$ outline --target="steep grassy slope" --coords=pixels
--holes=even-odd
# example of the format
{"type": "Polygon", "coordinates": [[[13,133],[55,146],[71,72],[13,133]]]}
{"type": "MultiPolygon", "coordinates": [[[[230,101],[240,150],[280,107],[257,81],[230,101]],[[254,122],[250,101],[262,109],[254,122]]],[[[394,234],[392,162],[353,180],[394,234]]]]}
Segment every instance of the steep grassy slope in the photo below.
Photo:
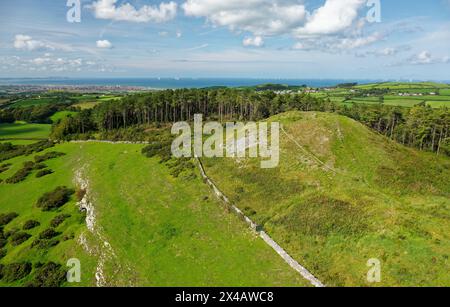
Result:
{"type": "Polygon", "coordinates": [[[368,270],[367,261],[372,258],[378,258],[382,264],[382,282],[374,285],[388,286],[409,285],[420,286],[433,285],[450,286],[450,263],[448,257],[450,250],[450,159],[416,151],[394,143],[350,119],[332,114],[291,112],[271,118],[282,123],[287,134],[281,133],[281,155],[279,168],[262,170],[258,159],[203,159],[207,172],[230,199],[265,228],[283,247],[328,285],[343,286],[355,285],[360,286],[370,285],[366,279],[368,270]]]}
{"type": "MultiPolygon", "coordinates": [[[[281,258],[235,216],[227,212],[217,201],[200,178],[172,177],[168,168],[156,159],[148,159],[141,154],[142,145],[85,143],[81,144],[66,143],[47,150],[62,152],[67,155],[44,162],[56,173],[37,179],[34,171],[25,181],[15,184],[0,183],[0,213],[16,212],[20,215],[4,228],[5,232],[15,229],[21,230],[24,223],[31,219],[41,222],[38,227],[26,232],[33,236],[18,246],[13,246],[9,240],[6,246],[7,255],[0,261],[0,265],[26,261],[34,264],[51,261],[64,265],[71,258],[78,258],[81,262],[81,283],[65,286],[94,286],[99,283],[95,275],[101,273],[100,285],[176,286],[309,286],[308,282],[281,260],[281,258]],[[62,185],[76,189],[80,175],[88,184],[89,202],[94,206],[95,218],[94,234],[88,230],[74,198],[56,212],[44,212],[35,206],[37,200],[42,194],[62,185]],[[41,250],[31,246],[42,231],[48,228],[52,219],[58,214],[71,214],[70,218],[56,228],[61,241],[57,246],[41,250]]],[[[9,170],[0,174],[0,179],[6,179],[22,167],[23,162],[32,160],[33,156],[15,158],[5,162],[12,164],[9,170]]],[[[13,283],[0,282],[0,286],[9,285],[22,285],[30,280],[31,276],[13,283]]]]}
{"type": "Polygon", "coordinates": [[[116,256],[105,263],[105,273],[108,284],[117,285],[176,286],[309,286],[306,281],[281,260],[278,255],[259,238],[254,235],[236,216],[227,212],[215,199],[213,194],[200,178],[172,177],[167,166],[159,163],[157,158],[147,159],[140,152],[143,146],[137,145],[78,144],[81,162],[85,168],[92,192],[92,201],[97,211],[98,225],[112,247],[116,256]]]}
{"type": "MultiPolygon", "coordinates": [[[[34,265],[51,261],[65,266],[68,260],[72,258],[78,258],[81,262],[81,285],[91,285],[95,270],[96,260],[88,255],[77,242],[79,235],[84,232],[86,228],[83,214],[79,211],[74,197],[66,204],[58,210],[50,212],[44,212],[36,206],[36,202],[44,193],[49,192],[60,186],[75,188],[73,181],[73,171],[77,166],[77,155],[76,148],[67,146],[57,146],[38,154],[42,156],[45,152],[57,150],[68,155],[43,162],[55,173],[39,178],[34,177],[38,171],[33,171],[24,181],[14,184],[0,183],[0,214],[17,213],[18,217],[3,228],[5,232],[16,230],[30,234],[30,238],[18,246],[13,246],[10,239],[4,250],[8,251],[5,257],[0,260],[0,264],[8,264],[18,262],[29,262],[34,265]],[[32,245],[42,232],[51,227],[51,221],[57,216],[62,214],[71,215],[63,223],[54,229],[60,234],[55,238],[60,241],[58,245],[47,248],[40,248],[32,245]],[[30,230],[22,230],[25,222],[33,219],[41,224],[30,230]]],[[[1,181],[13,176],[22,166],[25,161],[33,161],[34,155],[17,157],[1,163],[11,164],[10,169],[0,174],[1,181]]],[[[31,275],[23,279],[13,283],[0,282],[0,286],[9,285],[20,286],[31,280],[31,275]]]]}

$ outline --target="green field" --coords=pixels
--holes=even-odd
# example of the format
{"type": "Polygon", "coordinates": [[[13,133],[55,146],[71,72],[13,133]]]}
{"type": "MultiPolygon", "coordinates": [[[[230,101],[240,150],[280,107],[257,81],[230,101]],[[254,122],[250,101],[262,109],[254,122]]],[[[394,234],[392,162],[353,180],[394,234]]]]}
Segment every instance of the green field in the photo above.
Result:
{"type": "Polygon", "coordinates": [[[331,286],[370,286],[366,279],[368,269],[366,265],[369,259],[376,258],[382,262],[382,281],[379,286],[450,286],[450,281],[448,256],[450,252],[450,227],[448,220],[450,213],[450,159],[416,151],[394,143],[350,119],[332,114],[291,112],[271,118],[282,122],[289,136],[281,134],[281,155],[279,168],[266,170],[260,168],[259,159],[203,159],[207,172],[228,197],[255,220],[292,255],[312,271],[324,283],[331,286]]]}
{"type": "Polygon", "coordinates": [[[10,107],[27,107],[40,105],[51,104],[58,102],[58,99],[49,97],[44,97],[42,98],[27,98],[18,100],[11,104],[10,107]]]}
{"type": "Polygon", "coordinates": [[[51,122],[56,122],[61,119],[71,116],[75,115],[78,112],[66,111],[61,111],[56,113],[52,116],[49,118],[53,121],[51,122]]]}
{"type": "MultiPolygon", "coordinates": [[[[33,237],[18,247],[7,245],[8,255],[0,262],[5,264],[15,261],[53,261],[63,264],[70,258],[76,257],[81,260],[83,276],[81,285],[94,286],[96,282],[94,276],[102,251],[97,248],[106,240],[110,243],[114,256],[109,255],[102,267],[107,285],[190,286],[310,286],[307,282],[287,265],[281,258],[233,214],[226,211],[199,177],[192,179],[172,177],[167,167],[156,159],[145,158],[140,152],[143,145],[75,144],[65,143],[49,150],[66,153],[67,155],[45,163],[56,173],[39,179],[31,176],[20,184],[0,184],[1,214],[13,211],[19,213],[19,217],[6,227],[6,231],[22,225],[26,219],[34,218],[42,224],[39,228],[29,232],[33,237]],[[83,223],[79,223],[80,215],[73,199],[60,210],[73,216],[57,230],[63,233],[59,237],[73,233],[75,238],[63,242],[43,254],[29,247],[34,237],[48,226],[49,221],[57,213],[42,212],[34,206],[37,199],[43,193],[61,185],[75,188],[75,175],[80,169],[89,183],[90,199],[95,207],[96,223],[95,228],[102,236],[90,234],[83,223]],[[83,250],[78,242],[81,234],[87,238],[87,247],[90,253],[83,250]]],[[[9,161],[14,167],[0,175],[1,180],[11,176],[29,157],[19,157],[9,161]]]]}
{"type": "Polygon", "coordinates": [[[51,125],[45,124],[30,124],[22,122],[18,122],[11,124],[0,124],[0,139],[13,139],[22,140],[43,139],[47,139],[50,133],[51,125]]]}

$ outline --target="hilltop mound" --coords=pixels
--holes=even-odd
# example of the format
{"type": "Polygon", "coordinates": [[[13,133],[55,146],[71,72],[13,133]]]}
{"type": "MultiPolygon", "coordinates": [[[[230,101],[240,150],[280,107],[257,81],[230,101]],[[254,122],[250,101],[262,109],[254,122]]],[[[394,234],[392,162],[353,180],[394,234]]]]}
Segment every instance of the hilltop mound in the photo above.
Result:
{"type": "Polygon", "coordinates": [[[450,227],[448,220],[450,216],[450,159],[414,150],[397,144],[350,119],[333,114],[290,112],[274,116],[268,121],[280,121],[283,127],[280,133],[280,166],[274,169],[261,169],[257,159],[203,159],[208,174],[234,203],[259,223],[296,258],[328,285],[370,285],[366,279],[368,269],[367,260],[375,258],[382,262],[382,280],[380,285],[450,285],[448,255],[450,251],[449,237],[450,227]]]}

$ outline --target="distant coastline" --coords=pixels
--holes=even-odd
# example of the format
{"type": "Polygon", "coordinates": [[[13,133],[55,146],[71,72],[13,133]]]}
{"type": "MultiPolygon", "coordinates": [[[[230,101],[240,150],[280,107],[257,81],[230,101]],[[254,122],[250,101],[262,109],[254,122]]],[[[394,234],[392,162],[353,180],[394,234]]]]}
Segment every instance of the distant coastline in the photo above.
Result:
{"type": "Polygon", "coordinates": [[[63,85],[70,86],[106,86],[129,87],[136,87],[152,89],[168,89],[191,88],[203,88],[224,86],[227,87],[243,87],[256,86],[262,84],[283,84],[291,86],[297,86],[306,85],[310,87],[329,87],[344,83],[350,82],[365,83],[381,82],[384,80],[368,80],[346,79],[298,79],[244,78],[0,78],[0,85],[24,85],[59,86],[63,85]]]}

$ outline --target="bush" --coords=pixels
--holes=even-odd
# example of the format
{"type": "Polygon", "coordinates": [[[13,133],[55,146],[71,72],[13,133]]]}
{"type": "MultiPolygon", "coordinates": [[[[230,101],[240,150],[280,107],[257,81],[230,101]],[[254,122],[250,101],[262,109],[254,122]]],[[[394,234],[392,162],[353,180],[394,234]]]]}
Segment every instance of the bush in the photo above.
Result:
{"type": "Polygon", "coordinates": [[[0,259],[4,258],[7,254],[7,250],[5,249],[0,249],[0,259]]]}
{"type": "Polygon", "coordinates": [[[6,246],[7,242],[6,238],[0,238],[0,248],[2,248],[6,246]]]}
{"type": "Polygon", "coordinates": [[[31,246],[33,247],[37,247],[39,249],[49,249],[59,244],[59,240],[52,240],[40,239],[36,239],[32,244],[31,246]]]}
{"type": "Polygon", "coordinates": [[[10,145],[12,146],[7,145],[7,147],[4,147],[5,151],[2,151],[0,157],[0,161],[5,161],[11,159],[15,157],[24,155],[25,156],[29,155],[35,152],[39,152],[54,146],[54,143],[50,141],[41,141],[39,142],[27,145],[10,145]]]}
{"type": "Polygon", "coordinates": [[[41,239],[46,240],[51,239],[59,235],[61,233],[56,232],[53,228],[48,228],[39,234],[39,239],[41,239]]]}
{"type": "Polygon", "coordinates": [[[0,277],[3,281],[8,282],[14,282],[22,279],[29,275],[31,273],[32,267],[31,263],[26,262],[24,263],[14,263],[6,265],[3,265],[0,269],[0,277]]]}
{"type": "Polygon", "coordinates": [[[32,280],[25,285],[28,287],[60,287],[66,280],[66,272],[62,266],[53,262],[51,262],[44,264],[38,264],[35,266],[36,270],[32,280]]]}
{"type": "Polygon", "coordinates": [[[49,152],[41,156],[38,155],[34,157],[35,162],[38,163],[42,162],[59,157],[65,155],[65,153],[57,152],[52,151],[54,152],[49,152]]]}
{"type": "Polygon", "coordinates": [[[13,220],[19,216],[17,213],[13,212],[6,214],[0,214],[0,226],[4,226],[8,224],[13,220]]]}
{"type": "Polygon", "coordinates": [[[53,171],[49,169],[45,169],[43,170],[42,170],[37,173],[36,174],[36,178],[40,178],[53,173],[53,171]]]}
{"type": "Polygon", "coordinates": [[[29,230],[34,228],[40,226],[40,223],[37,221],[33,220],[29,220],[25,222],[23,226],[23,230],[29,230]]]}
{"type": "Polygon", "coordinates": [[[18,170],[13,176],[7,179],[6,178],[6,183],[13,184],[20,182],[26,179],[26,178],[33,170],[45,168],[46,166],[42,164],[35,164],[35,163],[31,161],[26,161],[28,162],[25,162],[22,168],[23,169],[18,170]]]}
{"type": "Polygon", "coordinates": [[[4,164],[0,166],[0,173],[2,173],[8,170],[9,170],[9,169],[11,165],[12,164],[4,164]]]}
{"type": "Polygon", "coordinates": [[[52,219],[50,223],[50,226],[56,228],[66,220],[66,219],[71,217],[71,215],[65,214],[61,214],[52,219]]]}
{"type": "Polygon", "coordinates": [[[58,187],[54,190],[50,192],[46,193],[41,197],[39,199],[37,202],[37,207],[42,209],[44,211],[48,211],[60,208],[61,207],[69,201],[70,197],[74,192],[66,187],[62,186],[63,187],[58,187]]]}
{"type": "Polygon", "coordinates": [[[30,234],[23,232],[17,232],[10,236],[11,243],[13,246],[17,246],[23,243],[28,240],[31,236],[30,234]]]}

